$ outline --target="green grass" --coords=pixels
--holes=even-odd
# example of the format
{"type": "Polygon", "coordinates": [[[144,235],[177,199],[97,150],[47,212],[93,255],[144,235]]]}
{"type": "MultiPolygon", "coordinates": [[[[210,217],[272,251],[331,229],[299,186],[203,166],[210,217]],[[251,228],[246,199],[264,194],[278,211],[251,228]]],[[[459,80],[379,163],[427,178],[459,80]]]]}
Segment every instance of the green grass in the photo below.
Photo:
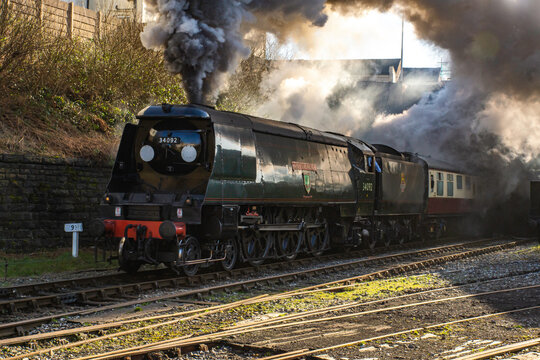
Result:
{"type": "Polygon", "coordinates": [[[7,276],[7,280],[29,276],[37,276],[49,273],[54,273],[74,271],[108,267],[113,269],[117,266],[113,263],[111,266],[106,262],[100,262],[96,263],[94,260],[94,253],[92,249],[81,249],[78,258],[71,257],[71,249],[58,249],[56,250],[45,250],[30,254],[10,254],[0,253],[0,279],[4,280],[7,276]],[[6,273],[6,263],[7,265],[7,274],[6,273]]]}
{"type": "MultiPolygon", "coordinates": [[[[445,280],[431,274],[423,274],[425,275],[404,276],[387,279],[370,281],[361,283],[334,291],[324,291],[311,293],[278,300],[240,306],[234,309],[230,310],[230,314],[243,320],[252,318],[262,314],[273,313],[296,313],[355,301],[360,302],[389,297],[451,285],[445,280]]],[[[246,294],[236,292],[231,294],[217,294],[209,298],[214,301],[227,302],[237,301],[245,297],[246,294]]]]}

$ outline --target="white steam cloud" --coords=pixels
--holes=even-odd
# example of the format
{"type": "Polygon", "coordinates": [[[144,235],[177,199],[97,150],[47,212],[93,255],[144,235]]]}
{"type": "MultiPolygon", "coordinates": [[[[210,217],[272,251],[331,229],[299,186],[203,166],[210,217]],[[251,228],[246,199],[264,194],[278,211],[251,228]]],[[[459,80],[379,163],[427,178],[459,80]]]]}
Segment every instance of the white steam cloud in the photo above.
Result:
{"type": "Polygon", "coordinates": [[[280,61],[275,64],[275,68],[262,80],[261,91],[269,99],[253,111],[257,115],[310,126],[317,129],[338,132],[351,135],[367,130],[369,125],[369,117],[373,118],[377,111],[374,107],[373,99],[380,97],[385,90],[380,87],[371,87],[355,88],[358,80],[340,62],[323,62],[317,63],[290,61],[280,61]],[[355,96],[340,96],[338,104],[334,102],[334,96],[336,92],[351,91],[352,88],[355,96]]]}

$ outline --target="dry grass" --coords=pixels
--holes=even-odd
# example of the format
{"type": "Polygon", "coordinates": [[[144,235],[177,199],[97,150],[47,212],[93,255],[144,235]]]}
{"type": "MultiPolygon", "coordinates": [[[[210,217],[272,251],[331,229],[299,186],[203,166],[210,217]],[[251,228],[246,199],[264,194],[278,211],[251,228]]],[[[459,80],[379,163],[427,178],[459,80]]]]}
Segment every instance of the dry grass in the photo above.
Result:
{"type": "MultiPolygon", "coordinates": [[[[7,6],[5,1],[0,0],[0,95],[0,153],[12,153],[85,158],[108,163],[116,149],[123,124],[135,120],[135,114],[146,105],[164,103],[186,103],[187,99],[179,76],[173,76],[166,71],[162,53],[145,49],[140,42],[141,24],[135,21],[124,21],[118,26],[102,33],[101,38],[92,40],[70,39],[61,33],[52,33],[47,30],[47,18],[40,23],[35,16],[20,14],[15,8],[7,6]]],[[[228,87],[219,95],[216,105],[220,110],[248,111],[251,106],[260,101],[259,85],[263,76],[268,70],[268,62],[264,60],[264,41],[256,37],[250,44],[254,54],[242,62],[240,69],[229,78],[228,87]]]]}
{"type": "Polygon", "coordinates": [[[92,40],[69,39],[63,34],[54,34],[45,30],[46,19],[40,24],[34,16],[21,14],[15,8],[7,6],[6,1],[0,1],[0,94],[0,147],[0,152],[11,153],[27,153],[63,157],[78,157],[107,162],[114,153],[123,124],[134,120],[136,112],[145,106],[154,103],[169,102],[182,103],[187,101],[178,77],[172,76],[164,69],[162,54],[144,49],[138,38],[143,26],[135,21],[124,21],[117,27],[103,34],[101,38],[92,40]]]}

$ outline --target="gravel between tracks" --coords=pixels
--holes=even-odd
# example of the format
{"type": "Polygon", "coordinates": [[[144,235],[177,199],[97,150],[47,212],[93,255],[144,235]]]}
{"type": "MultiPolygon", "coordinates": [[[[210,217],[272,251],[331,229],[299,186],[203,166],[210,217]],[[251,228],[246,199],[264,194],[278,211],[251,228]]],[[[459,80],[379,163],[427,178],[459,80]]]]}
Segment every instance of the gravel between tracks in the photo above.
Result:
{"type": "MultiPolygon", "coordinates": [[[[275,316],[326,306],[393,296],[413,291],[498,277],[506,277],[500,280],[487,283],[474,283],[460,289],[416,297],[413,301],[418,301],[501,288],[505,283],[507,287],[540,283],[540,247],[528,245],[514,249],[450,263],[395,280],[387,280],[388,285],[381,286],[382,280],[374,287],[346,294],[335,293],[331,296],[311,297],[307,302],[303,297],[274,307],[265,306],[249,308],[240,313],[227,312],[211,317],[209,323],[231,323],[275,316]],[[507,276],[520,273],[512,278],[507,276]]],[[[316,323],[300,328],[286,328],[275,331],[253,333],[226,339],[235,343],[266,347],[281,351],[321,347],[414,327],[420,323],[429,324],[447,321],[459,315],[473,316],[515,307],[539,305],[540,292],[535,290],[521,293],[483,299],[473,299],[441,306],[429,306],[380,314],[332,323],[316,323]]],[[[537,311],[530,313],[521,313],[506,317],[499,317],[425,333],[420,333],[338,350],[325,354],[327,359],[417,359],[441,357],[451,359],[454,354],[469,351],[477,351],[487,346],[496,346],[499,342],[505,344],[539,336],[540,315],[537,311]]],[[[261,285],[246,292],[214,295],[204,299],[215,301],[232,301],[239,298],[305,286],[369,272],[383,265],[363,268],[353,272],[330,273],[316,278],[300,279],[280,285],[261,285]]],[[[173,359],[246,359],[264,357],[268,352],[246,352],[227,346],[218,346],[206,351],[196,351],[173,359]]],[[[82,322],[98,322],[127,316],[131,317],[159,312],[178,311],[178,304],[165,302],[152,306],[146,305],[136,312],[132,309],[116,313],[105,313],[100,317],[73,319],[82,322]]],[[[51,329],[74,326],[69,322],[50,325],[51,329]]],[[[384,307],[400,303],[388,301],[384,307]]],[[[383,306],[378,304],[365,309],[383,306]]],[[[41,331],[50,330],[44,327],[41,331]]]]}
{"type": "MultiPolygon", "coordinates": [[[[230,340],[237,343],[284,351],[291,351],[303,348],[319,348],[431,324],[529,306],[540,305],[540,292],[538,288],[528,290],[449,302],[442,305],[429,305],[331,322],[319,323],[254,333],[234,337],[230,340]]],[[[356,360],[363,359],[451,359],[487,349],[517,342],[540,336],[540,310],[517,313],[464,323],[427,331],[416,332],[406,335],[321,353],[318,357],[324,359],[356,360]]],[[[511,250],[445,264],[426,271],[421,271],[408,276],[427,276],[435,278],[433,285],[458,284],[500,277],[500,280],[470,284],[459,289],[414,297],[414,301],[424,301],[432,299],[520,286],[540,284],[540,245],[527,245],[511,250]]],[[[224,346],[207,352],[200,351],[181,356],[173,359],[250,359],[267,355],[247,353],[238,355],[237,351],[224,346]]],[[[539,360],[538,347],[524,350],[512,358],[539,360]]],[[[397,300],[385,302],[384,307],[405,303],[397,300]]],[[[382,307],[378,304],[361,308],[361,310],[382,307]]],[[[394,293],[379,294],[383,298],[401,293],[394,293]]],[[[335,299],[328,299],[328,305],[336,303],[335,299]]],[[[500,359],[509,358],[513,355],[496,357],[500,359]]]]}

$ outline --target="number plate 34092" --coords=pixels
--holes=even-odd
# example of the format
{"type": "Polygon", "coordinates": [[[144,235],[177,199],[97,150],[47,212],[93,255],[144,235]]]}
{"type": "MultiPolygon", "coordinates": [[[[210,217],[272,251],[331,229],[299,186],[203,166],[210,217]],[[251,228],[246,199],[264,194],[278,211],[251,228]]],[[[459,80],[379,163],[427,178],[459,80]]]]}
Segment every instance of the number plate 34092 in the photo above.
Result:
{"type": "Polygon", "coordinates": [[[176,137],[161,137],[157,139],[160,144],[176,144],[180,143],[180,139],[176,137]]]}

